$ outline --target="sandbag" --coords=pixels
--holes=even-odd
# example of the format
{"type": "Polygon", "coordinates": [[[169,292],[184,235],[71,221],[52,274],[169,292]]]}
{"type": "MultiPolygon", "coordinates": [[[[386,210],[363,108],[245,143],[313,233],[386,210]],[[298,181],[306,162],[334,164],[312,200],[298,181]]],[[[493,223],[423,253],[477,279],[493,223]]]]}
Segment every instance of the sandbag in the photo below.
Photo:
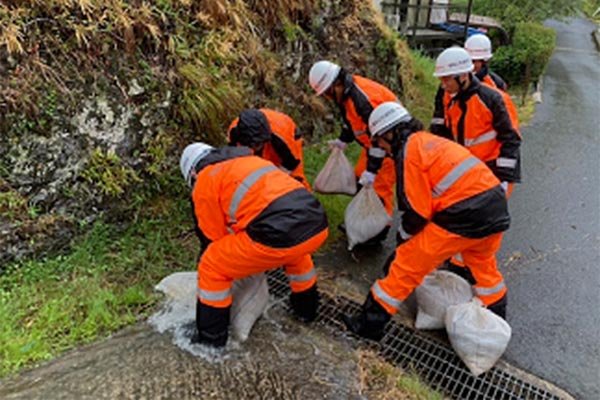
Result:
{"type": "MultiPolygon", "coordinates": [[[[255,322],[262,314],[266,308],[269,298],[268,286],[265,273],[261,273],[233,281],[232,294],[233,300],[230,315],[230,331],[233,337],[242,342],[246,340],[255,322]]],[[[187,320],[195,318],[196,306],[197,278],[197,272],[177,272],[166,277],[154,288],[166,294],[171,307],[187,320]]]]}
{"type": "Polygon", "coordinates": [[[503,319],[484,307],[479,299],[474,298],[471,302],[448,307],[445,320],[448,336],[453,348],[466,365],[473,375],[477,376],[491,369],[504,352],[509,342],[511,335],[511,329],[508,323],[503,319]]]}
{"type": "Polygon", "coordinates": [[[355,245],[363,243],[379,234],[390,222],[391,218],[386,211],[382,202],[372,186],[364,186],[348,205],[345,211],[344,217],[348,242],[348,250],[352,250],[355,245]]]}
{"type": "Polygon", "coordinates": [[[445,321],[446,309],[450,306],[469,302],[473,297],[471,286],[465,279],[451,272],[442,270],[435,270],[431,274],[427,275],[419,287],[415,288],[415,293],[417,301],[418,309],[415,325],[416,329],[441,329],[445,327],[445,321]]]}
{"type": "Polygon", "coordinates": [[[314,182],[314,188],[316,192],[328,194],[345,194],[354,195],[357,189],[356,182],[356,178],[353,169],[344,153],[341,149],[334,147],[331,151],[331,153],[324,166],[317,176],[314,182]]]}
{"type": "Polygon", "coordinates": [[[234,281],[232,291],[233,301],[230,316],[230,330],[233,337],[242,342],[247,339],[254,324],[266,309],[269,298],[268,284],[265,273],[259,273],[245,278],[234,281]]]}

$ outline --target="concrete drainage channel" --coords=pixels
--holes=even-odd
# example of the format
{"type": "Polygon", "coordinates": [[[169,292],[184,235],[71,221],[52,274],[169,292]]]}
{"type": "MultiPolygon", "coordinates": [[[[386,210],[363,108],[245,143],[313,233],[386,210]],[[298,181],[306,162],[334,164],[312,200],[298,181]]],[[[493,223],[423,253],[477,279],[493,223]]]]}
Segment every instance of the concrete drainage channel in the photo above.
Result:
{"type": "MultiPolygon", "coordinates": [[[[568,394],[550,384],[528,375],[508,366],[505,367],[498,365],[479,377],[474,377],[468,370],[453,350],[442,343],[394,321],[388,324],[386,336],[379,343],[358,339],[362,343],[375,350],[384,358],[393,364],[406,370],[413,370],[431,387],[455,399],[467,399],[480,400],[489,399],[498,400],[511,399],[546,400],[568,400],[573,398],[568,394]]],[[[317,321],[337,333],[346,331],[340,318],[340,314],[358,312],[360,305],[341,296],[332,297],[321,292],[321,305],[317,321]]],[[[279,269],[268,273],[269,292],[277,298],[287,297],[290,293],[287,278],[282,270],[279,269]]]]}

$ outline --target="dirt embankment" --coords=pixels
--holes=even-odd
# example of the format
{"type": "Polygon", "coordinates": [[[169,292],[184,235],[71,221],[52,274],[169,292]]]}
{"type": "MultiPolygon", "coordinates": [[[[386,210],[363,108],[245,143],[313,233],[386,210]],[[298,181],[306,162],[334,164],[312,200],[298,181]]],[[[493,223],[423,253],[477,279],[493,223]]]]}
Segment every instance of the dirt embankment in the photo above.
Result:
{"type": "Polygon", "coordinates": [[[55,0],[48,2],[2,2],[0,12],[0,158],[0,266],[23,257],[35,256],[64,247],[75,234],[105,212],[125,221],[146,201],[157,193],[181,196],[179,185],[174,184],[179,149],[189,140],[202,139],[217,144],[223,141],[225,127],[243,107],[266,106],[279,109],[293,116],[308,140],[336,129],[330,108],[314,97],[305,79],[312,63],[321,58],[336,60],[350,70],[384,82],[401,96],[410,92],[411,66],[404,45],[391,38],[367,1],[310,1],[223,0],[163,2],[72,2],[55,0]]]}

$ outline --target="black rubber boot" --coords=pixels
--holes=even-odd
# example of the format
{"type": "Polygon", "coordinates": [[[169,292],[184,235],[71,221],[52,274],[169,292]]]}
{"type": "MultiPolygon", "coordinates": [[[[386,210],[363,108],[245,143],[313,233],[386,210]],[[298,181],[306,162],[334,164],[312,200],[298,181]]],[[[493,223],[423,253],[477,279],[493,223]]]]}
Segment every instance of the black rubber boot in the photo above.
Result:
{"type": "Polygon", "coordinates": [[[346,315],[342,315],[342,319],[348,329],[359,336],[378,341],[384,336],[384,329],[391,317],[383,307],[376,302],[371,293],[369,293],[360,313],[354,316],[346,315]]]}
{"type": "Polygon", "coordinates": [[[307,290],[295,293],[292,292],[290,296],[290,302],[295,315],[304,322],[311,322],[316,319],[318,307],[320,302],[319,295],[316,284],[307,290]]]}
{"type": "Polygon", "coordinates": [[[506,320],[507,297],[506,295],[501,298],[501,299],[489,306],[487,308],[494,313],[502,318],[506,320]]]}
{"type": "Polygon", "coordinates": [[[197,300],[196,315],[196,324],[198,332],[198,336],[193,339],[194,342],[200,343],[216,347],[221,347],[225,346],[228,338],[228,329],[230,317],[230,307],[223,308],[219,308],[206,305],[197,300]]]}
{"type": "Polygon", "coordinates": [[[476,282],[476,281],[470,270],[467,266],[460,266],[453,263],[448,259],[444,264],[444,266],[440,269],[446,270],[455,274],[463,278],[473,286],[476,282]]]}

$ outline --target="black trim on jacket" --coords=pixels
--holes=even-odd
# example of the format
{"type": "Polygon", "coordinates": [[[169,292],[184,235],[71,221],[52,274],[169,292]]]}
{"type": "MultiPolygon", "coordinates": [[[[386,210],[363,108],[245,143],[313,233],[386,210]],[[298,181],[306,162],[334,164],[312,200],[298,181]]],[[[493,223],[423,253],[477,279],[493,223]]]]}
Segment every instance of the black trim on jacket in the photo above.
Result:
{"type": "Polygon", "coordinates": [[[274,200],[246,226],[246,231],[251,239],[262,244],[275,248],[289,248],[304,242],[322,231],[328,227],[327,217],[319,201],[304,188],[298,188],[274,200]]]}
{"type": "Polygon", "coordinates": [[[270,142],[281,161],[283,167],[292,172],[300,164],[300,160],[295,158],[293,154],[286,143],[276,134],[272,132],[270,142]]]}
{"type": "Polygon", "coordinates": [[[506,195],[500,184],[488,190],[456,203],[445,209],[435,214],[432,219],[432,222],[449,231],[468,238],[482,238],[497,233],[505,231],[509,228],[510,220],[506,198],[506,195]]]}
{"type": "Polygon", "coordinates": [[[482,84],[476,77],[472,75],[472,81],[467,89],[457,94],[451,101],[449,106],[458,101],[461,111],[461,118],[458,124],[458,143],[464,146],[464,120],[467,108],[467,103],[472,96],[477,95],[483,103],[490,111],[493,117],[492,125],[497,134],[496,138],[501,144],[500,153],[498,157],[513,159],[517,162],[515,168],[511,168],[497,167],[495,160],[487,163],[494,173],[501,181],[514,182],[520,182],[521,178],[520,163],[520,145],[521,139],[519,134],[512,123],[502,96],[497,90],[482,84]]]}
{"type": "Polygon", "coordinates": [[[406,140],[403,141],[398,150],[395,161],[396,167],[396,187],[398,207],[399,211],[403,212],[401,221],[403,230],[410,235],[414,235],[421,231],[425,226],[427,224],[428,220],[415,211],[411,206],[404,189],[404,154],[407,141],[409,136],[407,136],[406,140]]]}
{"type": "Polygon", "coordinates": [[[489,69],[489,67],[486,63],[482,67],[475,75],[480,81],[483,81],[486,75],[489,75],[492,80],[498,89],[505,91],[507,90],[507,85],[505,81],[497,74],[489,69]]]}
{"type": "Polygon", "coordinates": [[[446,126],[445,121],[444,98],[445,92],[441,85],[440,85],[437,92],[435,97],[433,118],[441,120],[445,122],[440,123],[431,123],[429,128],[430,132],[438,136],[454,141],[452,134],[450,129],[446,126]]]}

